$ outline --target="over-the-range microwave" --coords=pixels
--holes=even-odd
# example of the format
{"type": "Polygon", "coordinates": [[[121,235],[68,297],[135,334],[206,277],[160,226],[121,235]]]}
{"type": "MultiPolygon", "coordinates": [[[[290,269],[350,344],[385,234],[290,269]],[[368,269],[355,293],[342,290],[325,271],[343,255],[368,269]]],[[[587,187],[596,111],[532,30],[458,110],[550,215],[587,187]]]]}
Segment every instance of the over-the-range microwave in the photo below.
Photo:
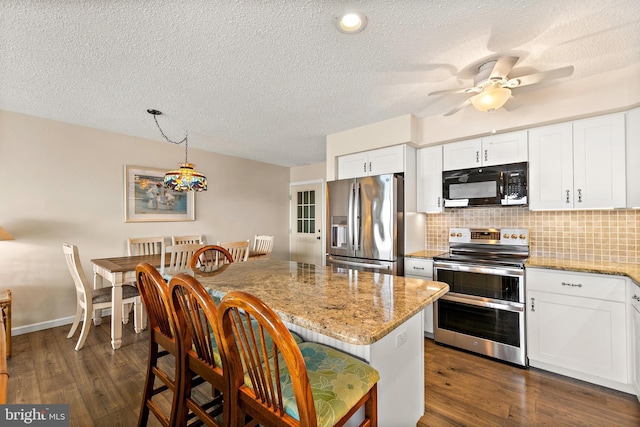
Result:
{"type": "Polygon", "coordinates": [[[527,198],[528,188],[527,184],[528,162],[518,163],[448,171],[443,171],[443,191],[444,207],[460,207],[475,206],[498,205],[502,206],[527,205],[527,198]]]}

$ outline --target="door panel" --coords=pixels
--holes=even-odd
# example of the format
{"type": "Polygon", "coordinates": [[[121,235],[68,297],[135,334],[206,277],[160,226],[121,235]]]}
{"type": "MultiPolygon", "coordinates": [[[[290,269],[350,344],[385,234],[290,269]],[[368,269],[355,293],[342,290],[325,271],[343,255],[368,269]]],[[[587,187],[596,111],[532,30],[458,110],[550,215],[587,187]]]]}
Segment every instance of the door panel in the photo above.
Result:
{"type": "Polygon", "coordinates": [[[291,222],[290,226],[291,234],[291,249],[290,260],[312,264],[323,265],[323,255],[322,232],[323,226],[322,221],[324,210],[324,200],[323,183],[318,183],[291,185],[291,222]]]}

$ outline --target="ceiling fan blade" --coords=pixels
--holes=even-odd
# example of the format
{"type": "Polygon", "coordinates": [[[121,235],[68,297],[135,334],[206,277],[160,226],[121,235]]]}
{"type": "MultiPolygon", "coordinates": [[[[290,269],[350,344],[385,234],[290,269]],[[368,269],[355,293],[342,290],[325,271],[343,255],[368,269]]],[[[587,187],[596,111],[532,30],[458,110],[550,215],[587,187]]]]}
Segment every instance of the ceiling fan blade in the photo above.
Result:
{"type": "Polygon", "coordinates": [[[465,93],[467,93],[470,89],[474,89],[472,88],[463,88],[459,89],[455,89],[441,90],[428,93],[428,96],[439,95],[444,94],[465,93]]]}
{"type": "Polygon", "coordinates": [[[497,61],[493,68],[489,77],[489,79],[500,79],[504,77],[507,77],[509,73],[520,57],[500,57],[497,61]]]}
{"type": "Polygon", "coordinates": [[[454,114],[460,110],[470,105],[471,105],[471,101],[468,99],[456,107],[445,114],[443,115],[446,116],[450,116],[454,114]]]}
{"type": "Polygon", "coordinates": [[[512,79],[518,81],[517,85],[512,86],[507,83],[506,87],[518,87],[525,86],[538,83],[543,81],[566,77],[570,76],[574,70],[574,66],[568,66],[552,70],[536,73],[523,76],[512,79]]]}

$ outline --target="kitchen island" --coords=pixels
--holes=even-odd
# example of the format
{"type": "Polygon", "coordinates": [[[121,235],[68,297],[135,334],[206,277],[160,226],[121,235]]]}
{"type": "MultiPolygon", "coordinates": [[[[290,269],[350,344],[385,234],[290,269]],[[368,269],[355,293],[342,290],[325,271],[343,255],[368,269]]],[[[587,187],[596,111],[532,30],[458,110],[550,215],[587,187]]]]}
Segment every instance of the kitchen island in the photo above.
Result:
{"type": "Polygon", "coordinates": [[[424,366],[423,309],[448,291],[447,283],[338,268],[272,259],[263,259],[253,261],[229,264],[221,274],[210,275],[194,273],[196,277],[214,296],[221,297],[234,290],[242,290],[257,296],[272,308],[290,328],[305,339],[333,346],[364,360],[379,371],[378,396],[379,426],[415,426],[424,412],[424,366]]]}

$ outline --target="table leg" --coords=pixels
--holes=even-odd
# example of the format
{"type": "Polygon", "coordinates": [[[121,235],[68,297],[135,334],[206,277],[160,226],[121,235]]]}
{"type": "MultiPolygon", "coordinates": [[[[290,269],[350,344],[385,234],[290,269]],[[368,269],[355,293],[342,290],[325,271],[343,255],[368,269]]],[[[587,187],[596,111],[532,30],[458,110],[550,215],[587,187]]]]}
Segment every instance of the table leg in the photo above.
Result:
{"type": "Polygon", "coordinates": [[[111,327],[112,349],[120,349],[122,342],[122,287],[123,283],[121,274],[119,278],[114,279],[112,286],[112,304],[111,327]]]}
{"type": "MultiPolygon", "coordinates": [[[[102,288],[103,284],[103,277],[97,272],[96,267],[95,265],[94,268],[94,289],[97,289],[102,288]]],[[[93,311],[93,323],[97,326],[101,324],[102,316],[102,309],[98,309],[93,311]]]]}

